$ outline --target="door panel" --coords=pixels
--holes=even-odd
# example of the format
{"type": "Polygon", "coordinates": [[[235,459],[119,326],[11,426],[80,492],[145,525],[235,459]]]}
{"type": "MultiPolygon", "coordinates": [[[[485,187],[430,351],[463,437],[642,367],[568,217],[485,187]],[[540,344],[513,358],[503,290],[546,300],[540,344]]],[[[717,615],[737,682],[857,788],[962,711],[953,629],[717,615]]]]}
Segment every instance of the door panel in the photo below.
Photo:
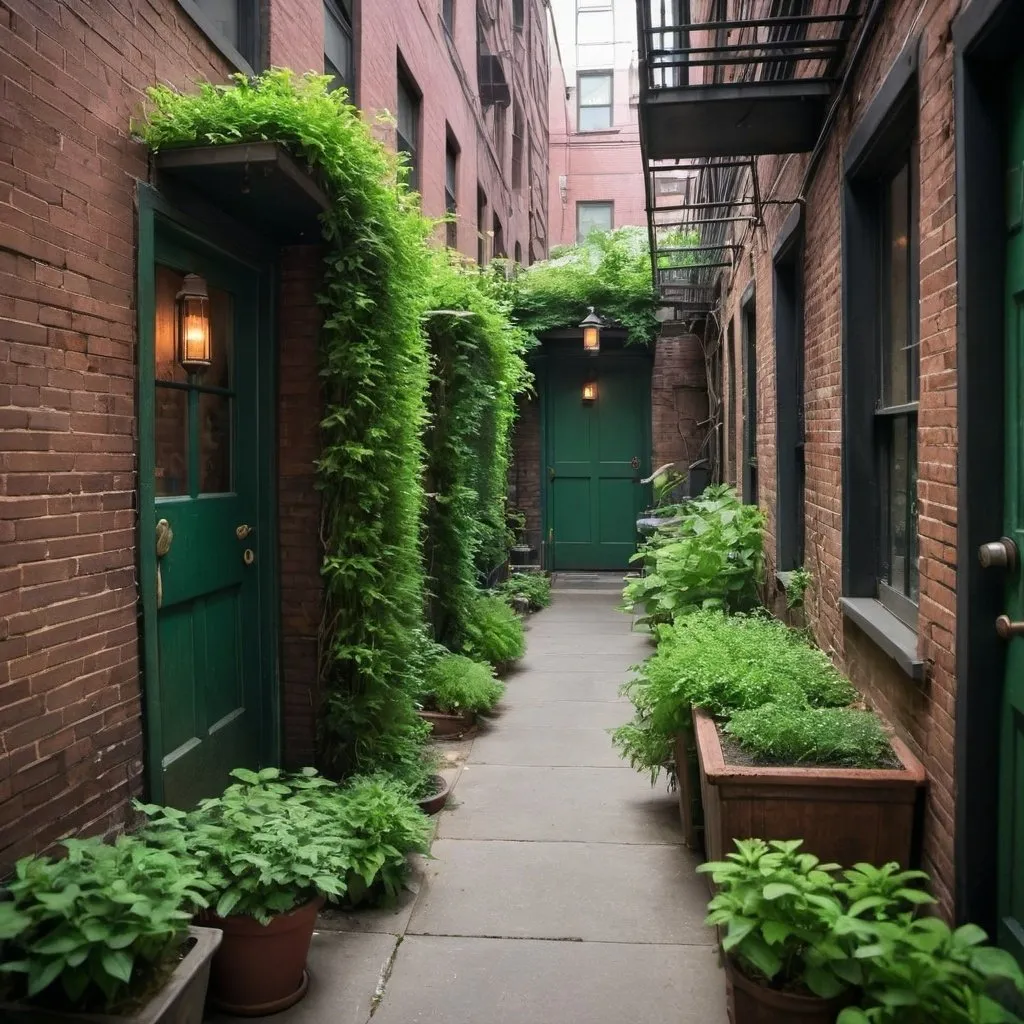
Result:
{"type": "Polygon", "coordinates": [[[159,692],[161,773],[164,802],[184,807],[222,790],[233,767],[259,767],[264,746],[265,703],[273,696],[270,681],[261,679],[260,570],[254,555],[262,526],[259,521],[258,374],[260,337],[259,275],[223,257],[211,259],[202,252],[158,237],[156,247],[154,424],[155,520],[168,525],[172,536],[163,553],[158,549],[156,622],[159,678],[146,684],[159,692]],[[211,366],[189,375],[178,362],[175,344],[175,298],[186,272],[200,274],[209,288],[211,366]]]}
{"type": "Polygon", "coordinates": [[[638,482],[648,473],[650,372],[646,361],[625,357],[589,356],[576,360],[561,360],[551,365],[547,379],[546,425],[549,527],[552,567],[556,569],[625,570],[636,547],[636,521],[646,504],[647,489],[638,482]],[[596,384],[596,397],[589,401],[582,398],[584,383],[596,384]]]}

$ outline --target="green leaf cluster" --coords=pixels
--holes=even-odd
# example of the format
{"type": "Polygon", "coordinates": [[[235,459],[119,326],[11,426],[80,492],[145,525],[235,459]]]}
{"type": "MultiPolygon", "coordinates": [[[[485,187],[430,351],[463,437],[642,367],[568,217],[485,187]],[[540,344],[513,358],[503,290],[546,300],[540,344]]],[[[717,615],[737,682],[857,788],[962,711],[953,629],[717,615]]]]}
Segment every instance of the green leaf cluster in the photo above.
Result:
{"type": "MultiPolygon", "coordinates": [[[[771,703],[795,709],[795,714],[818,708],[844,707],[854,701],[859,694],[821,651],[808,645],[801,634],[764,615],[726,615],[717,611],[699,611],[657,628],[657,651],[636,668],[634,678],[622,688],[635,708],[632,722],[612,732],[613,744],[635,769],[651,772],[652,785],[667,764],[675,734],[692,731],[692,704],[726,719],[746,709],[760,709],[771,703]]],[[[752,752],[770,757],[770,752],[752,745],[752,752]]]]}
{"type": "Polygon", "coordinates": [[[481,594],[474,600],[466,626],[463,650],[470,657],[498,668],[521,658],[525,651],[525,636],[522,622],[505,601],[491,594],[481,594]]]}
{"type": "Polygon", "coordinates": [[[294,776],[270,767],[257,772],[239,768],[231,773],[236,780],[221,796],[204,800],[191,812],[151,805],[138,805],[151,821],[144,833],[146,840],[193,859],[212,894],[210,907],[219,916],[246,915],[266,924],[274,915],[290,911],[318,895],[341,901],[355,884],[360,898],[373,888],[393,895],[405,870],[405,855],[412,850],[427,850],[428,823],[401,782],[383,778],[357,779],[343,788],[308,769],[294,776]]]}
{"type": "Polygon", "coordinates": [[[174,962],[195,908],[205,906],[209,886],[201,877],[191,859],[177,852],[149,847],[137,838],[124,836],[111,845],[95,839],[63,841],[68,855],[59,859],[32,856],[19,860],[0,906],[0,940],[3,944],[3,987],[8,997],[73,1010],[113,1011],[126,1002],[158,987],[174,962]]]}
{"type": "Polygon", "coordinates": [[[511,605],[516,598],[526,598],[530,611],[538,611],[549,606],[551,602],[551,580],[546,572],[514,572],[496,588],[496,593],[511,605]]]}
{"type": "Polygon", "coordinates": [[[440,712],[449,714],[463,712],[485,713],[494,709],[505,692],[505,685],[497,680],[490,666],[461,655],[450,654],[438,660],[427,673],[424,695],[424,701],[440,712]]]}
{"type": "Polygon", "coordinates": [[[741,503],[733,489],[724,485],[715,485],[706,489],[700,497],[684,504],[676,521],[657,530],[631,560],[643,563],[645,574],[628,582],[623,593],[625,610],[643,609],[638,621],[647,624],[669,622],[696,609],[718,608],[730,612],[749,610],[758,605],[757,588],[763,577],[763,515],[757,507],[741,503]]]}

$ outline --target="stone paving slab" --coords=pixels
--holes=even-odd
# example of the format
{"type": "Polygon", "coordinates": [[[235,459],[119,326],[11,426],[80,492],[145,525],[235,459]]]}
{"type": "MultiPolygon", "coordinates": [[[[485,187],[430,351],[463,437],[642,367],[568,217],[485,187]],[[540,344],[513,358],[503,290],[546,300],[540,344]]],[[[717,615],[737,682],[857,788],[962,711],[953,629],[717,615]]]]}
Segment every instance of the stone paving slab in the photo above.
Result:
{"type": "Polygon", "coordinates": [[[585,728],[608,729],[621,725],[631,717],[615,700],[585,701],[561,700],[543,700],[523,701],[515,700],[512,704],[501,704],[496,714],[487,723],[486,731],[499,731],[504,728],[531,728],[536,729],[559,728],[585,728]]]}
{"type": "Polygon", "coordinates": [[[595,769],[491,766],[474,764],[463,773],[457,785],[458,813],[442,813],[438,833],[439,838],[489,840],[560,841],[624,844],[679,844],[683,841],[676,797],[666,793],[663,785],[653,790],[646,779],[627,767],[595,769]]]}
{"type": "Polygon", "coordinates": [[[696,859],[682,847],[663,845],[617,845],[608,843],[518,842],[437,839],[432,850],[435,859],[428,864],[426,880],[410,922],[409,934],[536,938],[635,943],[710,944],[714,934],[702,925],[708,893],[703,879],[695,874],[696,859]]]}
{"type": "Polygon", "coordinates": [[[630,675],[626,672],[599,672],[585,669],[581,671],[552,673],[535,673],[508,681],[505,699],[505,704],[510,707],[520,707],[529,702],[570,701],[609,701],[628,706],[628,700],[618,695],[618,688],[630,675]]]}
{"type": "Polygon", "coordinates": [[[612,745],[611,738],[606,730],[601,728],[554,728],[540,729],[511,726],[503,723],[491,731],[479,734],[475,739],[472,756],[472,764],[597,767],[618,768],[623,763],[612,745]]]}
{"type": "Polygon", "coordinates": [[[633,946],[616,943],[553,942],[409,936],[399,949],[394,971],[372,1024],[727,1024],[724,981],[713,949],[690,946],[633,946]]]}

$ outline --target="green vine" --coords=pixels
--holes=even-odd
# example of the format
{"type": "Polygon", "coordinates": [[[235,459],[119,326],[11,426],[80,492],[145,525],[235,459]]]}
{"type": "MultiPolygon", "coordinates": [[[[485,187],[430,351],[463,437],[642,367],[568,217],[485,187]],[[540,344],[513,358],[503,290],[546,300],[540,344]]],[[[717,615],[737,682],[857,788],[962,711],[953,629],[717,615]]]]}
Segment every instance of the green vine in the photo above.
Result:
{"type": "Polygon", "coordinates": [[[340,91],[328,92],[329,78],[274,69],[252,80],[237,75],[229,86],[200,85],[196,94],[183,95],[161,86],[148,91],[153,107],[141,132],[150,148],[276,139],[319,174],[332,202],[321,223],[325,254],[319,302],[324,316],[320,345],[320,371],[324,409],[317,474],[322,496],[324,611],[321,631],[318,724],[320,763],[332,776],[381,768],[422,789],[428,769],[422,754],[426,726],[418,720],[413,699],[423,682],[414,676],[416,629],[423,621],[424,575],[421,540],[423,443],[429,368],[421,317],[425,309],[432,261],[426,240],[431,225],[421,216],[400,164],[373,137],[369,126],[340,91]]]}

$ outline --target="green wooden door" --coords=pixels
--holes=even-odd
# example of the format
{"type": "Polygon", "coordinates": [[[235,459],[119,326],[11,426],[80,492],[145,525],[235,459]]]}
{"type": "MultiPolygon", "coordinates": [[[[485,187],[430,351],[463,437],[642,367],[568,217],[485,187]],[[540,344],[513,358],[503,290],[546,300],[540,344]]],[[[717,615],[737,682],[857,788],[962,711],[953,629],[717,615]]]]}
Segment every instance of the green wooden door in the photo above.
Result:
{"type": "Polygon", "coordinates": [[[260,323],[259,275],[241,265],[158,236],[155,249],[154,294],[153,465],[156,534],[171,534],[157,549],[155,618],[157,638],[155,678],[147,677],[147,696],[156,703],[158,750],[163,801],[183,807],[223,789],[232,768],[259,766],[265,745],[263,731],[270,690],[261,676],[260,582],[263,575],[256,556],[260,544],[258,395],[260,323]],[[188,375],[177,360],[174,341],[175,298],[186,272],[199,274],[208,285],[212,365],[202,373],[188,375]]]}
{"type": "Polygon", "coordinates": [[[625,570],[637,546],[636,521],[646,505],[647,489],[638,482],[648,473],[650,372],[647,362],[639,358],[602,356],[553,363],[547,376],[546,431],[548,494],[548,532],[551,566],[554,570],[625,570]],[[597,393],[590,401],[583,397],[584,384],[594,384],[597,393]]]}
{"type": "MultiPolygon", "coordinates": [[[[1021,221],[1022,208],[1021,189],[1024,178],[1024,61],[1018,61],[1012,75],[1009,132],[1008,219],[1006,306],[1006,412],[1005,535],[1015,540],[1019,551],[1024,554],[1024,390],[1024,230],[1021,221]]],[[[1009,641],[1003,698],[1001,752],[999,903],[999,941],[1024,963],[1024,637],[1009,641]]],[[[1019,569],[1008,577],[1005,613],[1014,621],[1024,620],[1024,574],[1019,569]]]]}

